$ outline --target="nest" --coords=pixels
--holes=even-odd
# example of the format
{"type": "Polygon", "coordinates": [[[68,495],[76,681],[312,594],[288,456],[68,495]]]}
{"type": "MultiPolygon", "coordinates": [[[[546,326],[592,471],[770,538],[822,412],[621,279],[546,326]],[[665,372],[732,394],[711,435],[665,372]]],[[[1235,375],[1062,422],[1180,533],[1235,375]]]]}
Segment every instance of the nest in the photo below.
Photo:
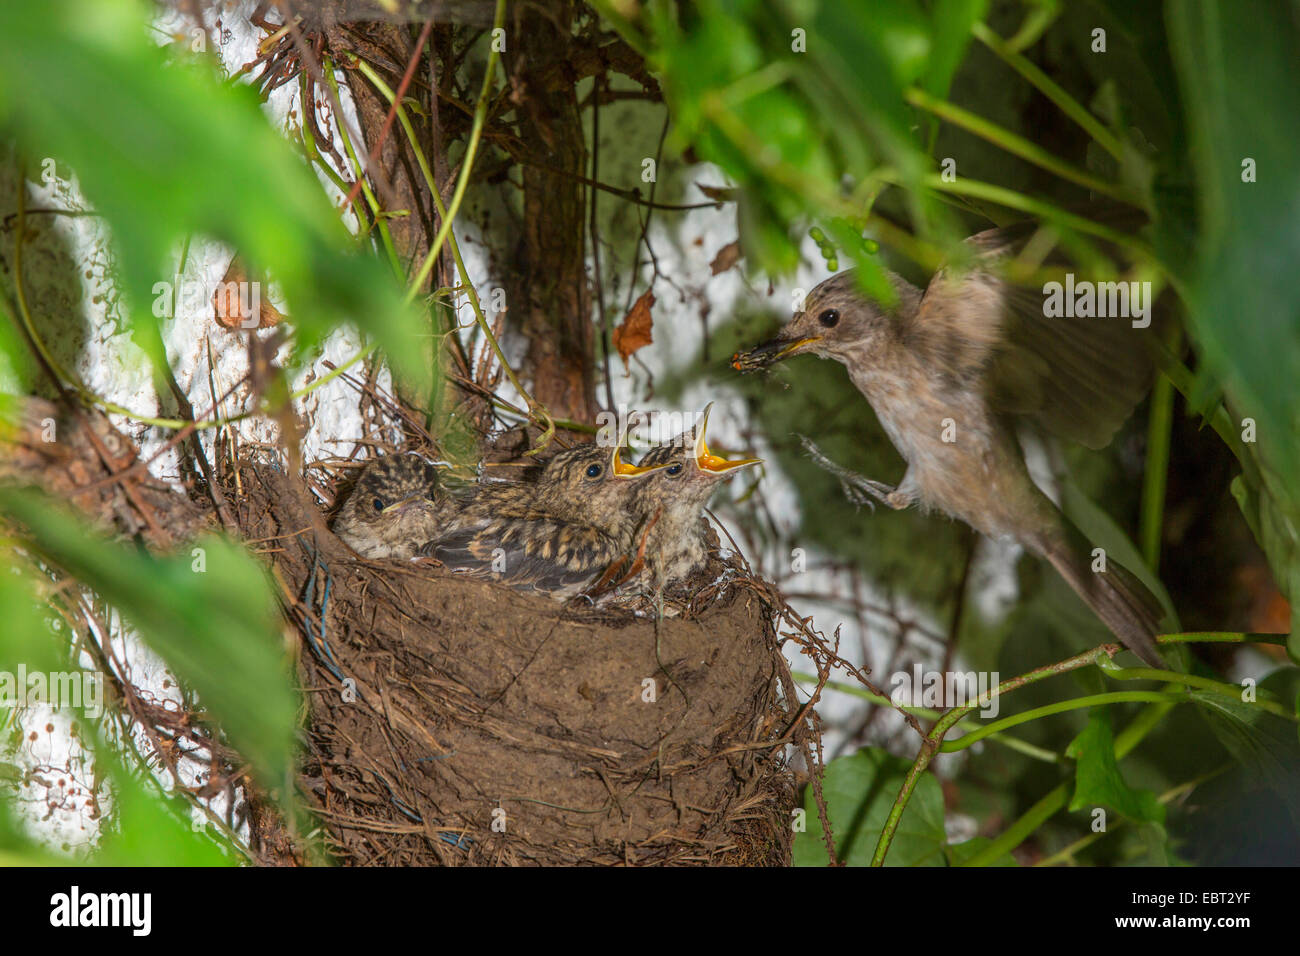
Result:
{"type": "MultiPolygon", "coordinates": [[[[306,484],[272,465],[225,458],[209,492],[229,529],[238,531],[270,565],[298,643],[297,670],[306,703],[306,749],[297,781],[334,861],[351,865],[683,864],[788,865],[798,778],[787,759],[793,747],[820,800],[818,728],[812,700],[800,704],[780,644],[799,641],[823,680],[843,661],[763,582],[737,560],[679,616],[662,618],[573,606],[438,568],[362,560],[333,535],[306,484]]],[[[167,551],[214,523],[214,511],[196,491],[188,497],[150,479],[130,442],[97,413],[30,400],[10,438],[5,476],[60,493],[102,524],[167,551]],[[39,439],[39,421],[58,415],[62,440],[52,447],[39,439]]],[[[242,772],[240,760],[195,713],[175,726],[145,727],[166,737],[187,734],[213,755],[210,791],[242,787],[253,861],[264,864],[306,863],[304,844],[242,772]]],[[[313,469],[316,492],[339,497],[338,482],[313,469]]],[[[137,720],[136,690],[123,681],[118,689],[137,720]]]]}
{"type": "Polygon", "coordinates": [[[783,757],[791,728],[804,722],[784,704],[790,680],[773,625],[773,608],[759,583],[734,574],[686,616],[659,619],[566,606],[548,598],[436,569],[360,559],[321,526],[320,515],[285,476],[267,467],[244,466],[238,523],[269,554],[284,586],[298,600],[289,608],[305,641],[298,672],[310,707],[309,751],[301,771],[301,787],[328,831],[332,854],[347,864],[717,864],[788,865],[796,782],[783,757]]]}

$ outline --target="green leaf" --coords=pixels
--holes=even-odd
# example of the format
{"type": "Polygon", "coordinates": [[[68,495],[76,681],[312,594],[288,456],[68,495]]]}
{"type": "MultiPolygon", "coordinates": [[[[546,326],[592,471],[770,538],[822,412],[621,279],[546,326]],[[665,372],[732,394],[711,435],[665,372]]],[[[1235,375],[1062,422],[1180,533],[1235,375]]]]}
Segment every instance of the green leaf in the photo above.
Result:
{"type": "MultiPolygon", "coordinates": [[[[826,768],[822,787],[839,860],[850,865],[869,865],[880,834],[911,764],[876,748],[866,748],[853,755],[833,760],[826,768]]],[[[943,866],[946,843],[942,789],[932,774],[922,774],[904,812],[885,862],[886,866],[943,866]]],[[[808,786],[805,796],[807,832],[796,834],[793,857],[796,866],[824,866],[828,861],[813,788],[808,786]]]]}
{"type": "MultiPolygon", "coordinates": [[[[1284,801],[1294,821],[1300,827],[1300,748],[1295,725],[1248,703],[1205,691],[1193,690],[1191,696],[1214,734],[1235,759],[1272,790],[1284,801]]],[[[1271,689],[1274,681],[1285,691],[1287,683],[1294,690],[1294,668],[1284,668],[1282,676],[1270,675],[1270,679],[1260,683],[1260,689],[1271,689]]]]}
{"type": "Polygon", "coordinates": [[[1076,760],[1076,775],[1075,792],[1068,808],[1073,811],[1088,809],[1098,806],[1108,807],[1134,821],[1164,823],[1165,809],[1152,792],[1129,787],[1119,769],[1115,756],[1109,709],[1094,708],[1084,729],[1068,746],[1066,754],[1076,760]]]}
{"type": "MultiPolygon", "coordinates": [[[[1206,369],[1224,383],[1234,415],[1256,421],[1261,465],[1284,478],[1250,490],[1275,500],[1259,504],[1256,518],[1264,545],[1266,524],[1281,532],[1265,549],[1280,587],[1290,590],[1293,608],[1300,606],[1294,590],[1300,583],[1295,544],[1300,526],[1300,492],[1291,477],[1300,471],[1300,421],[1295,400],[1295,383],[1300,380],[1300,250],[1300,165],[1296,163],[1291,125],[1278,118],[1300,116],[1300,27],[1295,4],[1253,0],[1187,0],[1167,6],[1169,33],[1189,121],[1192,160],[1198,186],[1200,231],[1194,258],[1173,264],[1180,270],[1192,329],[1206,369]]],[[[1293,612],[1292,656],[1300,659],[1300,612],[1293,612]]]]}
{"type": "MultiPolygon", "coordinates": [[[[785,3],[772,0],[703,0],[692,5],[649,4],[643,18],[651,44],[650,61],[662,76],[666,100],[673,115],[676,147],[691,145],[700,156],[719,165],[744,190],[741,236],[748,261],[773,273],[788,274],[798,264],[799,246],[790,238],[813,221],[848,212],[867,214],[865,192],[851,193],[875,169],[885,165],[909,187],[903,197],[923,235],[950,228],[949,218],[919,185],[932,163],[918,141],[914,117],[902,98],[904,88],[921,81],[937,88],[947,88],[968,44],[970,23],[984,10],[986,0],[943,0],[929,17],[916,0],[879,0],[868,7],[852,3],[785,3]]],[[[856,243],[846,249],[853,264],[864,270],[863,284],[891,304],[895,295],[872,256],[856,243]]],[[[607,2],[601,5],[628,36],[632,27],[607,2]]]]}
{"type": "Polygon", "coordinates": [[[46,497],[33,492],[0,490],[0,506],[27,527],[38,550],[114,604],[179,678],[194,688],[214,722],[227,733],[233,746],[249,760],[263,785],[285,789],[293,764],[297,700],[285,670],[279,634],[279,613],[263,571],[243,550],[216,536],[199,539],[190,554],[165,559],[88,534],[83,520],[74,517],[46,497]]]}
{"type": "MultiPolygon", "coordinates": [[[[951,845],[945,849],[950,866],[959,866],[967,860],[971,859],[988,848],[992,843],[992,839],[985,837],[976,837],[963,843],[951,845]]],[[[1008,852],[985,864],[991,866],[1019,866],[1012,853],[1008,852]]]]}
{"type": "Polygon", "coordinates": [[[168,253],[188,234],[209,235],[232,244],[253,268],[269,270],[283,288],[302,346],[313,344],[341,322],[352,321],[378,337],[394,363],[414,375],[428,350],[417,345],[415,329],[385,268],[375,258],[361,255],[312,174],[262,114],[256,95],[245,85],[224,83],[203,64],[174,60],[148,37],[150,7],[135,0],[51,0],[47,3],[0,3],[0,132],[16,138],[29,163],[56,158],[60,173],[71,167],[89,199],[110,225],[139,342],[157,363],[164,360],[152,309],[154,283],[170,280],[176,268],[168,253]]]}
{"type": "Polygon", "coordinates": [[[232,866],[237,861],[208,837],[194,831],[190,824],[191,812],[188,804],[177,798],[169,798],[164,802],[144,787],[141,782],[125,773],[111,754],[111,748],[101,746],[96,749],[97,768],[110,767],[111,807],[104,833],[90,859],[94,864],[104,866],[232,866]]]}
{"type": "Polygon", "coordinates": [[[931,13],[933,48],[925,69],[921,84],[926,91],[937,97],[946,97],[953,77],[964,56],[971,39],[971,28],[982,20],[988,7],[988,0],[937,0],[931,13]]]}

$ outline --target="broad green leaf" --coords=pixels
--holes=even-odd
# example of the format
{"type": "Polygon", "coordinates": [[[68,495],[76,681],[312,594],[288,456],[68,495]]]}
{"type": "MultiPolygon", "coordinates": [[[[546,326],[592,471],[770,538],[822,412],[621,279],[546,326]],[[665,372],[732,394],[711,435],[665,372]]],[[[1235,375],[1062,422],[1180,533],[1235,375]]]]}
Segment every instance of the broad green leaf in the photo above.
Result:
{"type": "Polygon", "coordinates": [[[921,84],[925,90],[936,96],[943,97],[947,96],[951,82],[971,40],[971,28],[982,20],[988,7],[988,0],[937,0],[931,12],[933,48],[927,63],[921,84]]]}
{"type": "Polygon", "coordinates": [[[32,492],[0,490],[0,506],[26,526],[38,550],[114,604],[183,681],[194,688],[213,722],[227,732],[232,745],[251,762],[263,786],[284,788],[293,765],[297,701],[285,670],[279,634],[279,614],[263,571],[242,549],[216,536],[199,539],[190,553],[164,559],[87,533],[84,523],[45,497],[32,492]]]}
{"type": "MultiPolygon", "coordinates": [[[[1192,691],[1191,695],[1214,734],[1235,759],[1273,790],[1286,804],[1293,820],[1300,826],[1300,742],[1297,738],[1295,725],[1248,703],[1205,691],[1192,691]]],[[[1277,680],[1280,690],[1294,692],[1294,668],[1285,668],[1277,680]]],[[[1267,690],[1272,687],[1271,678],[1260,683],[1260,689],[1267,690]]]]}
{"type": "Polygon", "coordinates": [[[137,779],[123,772],[109,748],[99,746],[96,759],[102,764],[106,761],[113,770],[107,774],[111,782],[111,807],[107,819],[108,825],[89,860],[92,864],[106,866],[228,866],[236,863],[236,858],[226,853],[208,836],[195,832],[190,823],[190,806],[176,797],[163,802],[137,779]]]}
{"type": "MultiPolygon", "coordinates": [[[[969,41],[969,26],[984,7],[984,0],[946,0],[929,16],[916,0],[882,0],[873,4],[705,0],[685,7],[661,2],[646,5],[641,25],[650,38],[649,61],[661,77],[674,122],[674,142],[721,166],[744,192],[741,237],[747,261],[772,273],[789,274],[799,262],[799,248],[792,236],[813,221],[823,221],[856,203],[850,214],[866,213],[865,193],[852,197],[851,190],[877,168],[887,166],[909,187],[903,195],[921,232],[931,234],[948,225],[947,216],[918,184],[933,164],[919,142],[913,115],[902,99],[904,88],[919,82],[946,89],[969,41]]],[[[895,296],[878,263],[858,242],[841,243],[849,264],[861,267],[863,288],[891,304],[895,296]]],[[[610,3],[596,4],[622,29],[629,24],[610,3]]]]}
{"type": "MultiPolygon", "coordinates": [[[[1300,470],[1300,417],[1295,399],[1300,373],[1300,275],[1294,267],[1300,256],[1300,164],[1296,163],[1292,125],[1279,118],[1300,116],[1300,25],[1295,4],[1261,0],[1185,0],[1167,7],[1170,38],[1191,131],[1191,152],[1197,182],[1201,231],[1194,258],[1173,265],[1182,271],[1191,327],[1207,370],[1224,383],[1234,414],[1256,422],[1261,464],[1285,478],[1255,491],[1277,499],[1261,509],[1273,514],[1260,522],[1261,545],[1266,522],[1285,532],[1266,552],[1280,587],[1290,589],[1300,581],[1295,544],[1300,535],[1300,492],[1293,478],[1300,470]]],[[[1293,610],[1291,654],[1300,658],[1300,610],[1293,610]]],[[[1292,590],[1292,609],[1300,609],[1300,601],[1292,590]]]]}
{"type": "Polygon", "coordinates": [[[1065,753],[1076,760],[1075,792],[1068,808],[1073,811],[1087,810],[1097,806],[1107,807],[1134,821],[1164,824],[1165,810],[1151,791],[1133,789],[1126,783],[1116,761],[1109,712],[1108,708],[1094,708],[1084,729],[1070,744],[1065,753]]]}
{"type": "MultiPolygon", "coordinates": [[[[909,763],[876,748],[866,748],[853,755],[833,760],[826,768],[822,787],[839,860],[850,865],[868,865],[892,806],[908,773],[909,763]]],[[[943,797],[940,785],[932,774],[922,774],[900,821],[885,863],[890,866],[941,866],[946,862],[943,854],[946,844],[943,797]]],[[[796,834],[793,854],[794,864],[802,866],[824,866],[828,861],[813,788],[807,787],[805,797],[807,832],[796,834]]]]}
{"type": "Polygon", "coordinates": [[[14,137],[30,165],[54,158],[60,176],[75,174],[89,199],[110,225],[121,266],[121,276],[140,343],[157,363],[163,359],[152,308],[154,283],[172,279],[176,263],[167,261],[169,251],[187,234],[208,234],[232,244],[253,267],[269,270],[282,286],[303,345],[312,343],[346,320],[378,336],[395,364],[414,375],[428,349],[419,347],[413,322],[402,307],[390,275],[376,259],[360,254],[311,172],[266,119],[251,88],[223,82],[202,64],[173,59],[148,36],[150,6],[136,0],[51,0],[45,3],[0,3],[0,134],[14,137]]]}

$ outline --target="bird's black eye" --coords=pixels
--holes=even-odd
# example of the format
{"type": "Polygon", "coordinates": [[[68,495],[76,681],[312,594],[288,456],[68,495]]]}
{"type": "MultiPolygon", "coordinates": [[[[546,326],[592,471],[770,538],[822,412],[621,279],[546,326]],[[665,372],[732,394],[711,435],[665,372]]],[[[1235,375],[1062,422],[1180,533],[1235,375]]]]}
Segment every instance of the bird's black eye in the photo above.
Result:
{"type": "Polygon", "coordinates": [[[683,468],[682,463],[677,463],[672,465],[665,470],[667,475],[671,476],[675,476],[681,473],[683,468]]]}
{"type": "Polygon", "coordinates": [[[375,498],[372,503],[373,507],[376,512],[382,512],[385,506],[383,501],[379,498],[375,498]]]}
{"type": "Polygon", "coordinates": [[[586,476],[593,479],[598,478],[603,472],[603,467],[598,464],[590,464],[585,472],[586,476]]]}
{"type": "Polygon", "coordinates": [[[821,325],[828,328],[834,327],[838,324],[840,315],[837,309],[829,309],[824,311],[819,315],[818,320],[821,325]]]}

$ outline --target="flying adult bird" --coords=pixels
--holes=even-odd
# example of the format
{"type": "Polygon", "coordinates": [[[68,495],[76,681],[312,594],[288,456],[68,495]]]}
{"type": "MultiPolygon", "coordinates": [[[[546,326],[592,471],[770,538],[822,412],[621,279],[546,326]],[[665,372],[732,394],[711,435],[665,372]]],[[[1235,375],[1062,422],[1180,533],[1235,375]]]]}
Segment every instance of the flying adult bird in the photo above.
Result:
{"type": "Polygon", "coordinates": [[[413,557],[421,543],[436,535],[447,514],[448,497],[442,492],[436,467],[412,453],[380,457],[367,464],[359,475],[352,492],[336,516],[333,531],[357,553],[367,558],[404,560],[413,557]]]}
{"type": "Polygon", "coordinates": [[[760,458],[728,460],[711,453],[705,439],[711,404],[705,408],[697,427],[647,452],[640,462],[641,467],[663,466],[661,470],[647,479],[636,496],[634,505],[640,516],[644,547],[638,535],[637,550],[647,569],[652,586],[658,589],[670,589],[689,578],[708,558],[708,529],[702,511],[718,484],[743,468],[762,463],[760,458]]]}
{"type": "Polygon", "coordinates": [[[451,568],[493,574],[513,588],[538,590],[562,599],[578,593],[631,549],[638,519],[630,506],[638,484],[657,469],[622,462],[619,445],[609,449],[591,443],[562,451],[548,461],[535,481],[479,484],[443,532],[420,549],[421,554],[435,557],[451,568]]]}
{"type": "Polygon", "coordinates": [[[1031,480],[1015,434],[1016,425],[1030,424],[1095,449],[1104,447],[1146,392],[1152,379],[1152,364],[1142,336],[1152,334],[1157,325],[1121,317],[1048,317],[1047,292],[1011,284],[997,274],[996,264],[1023,250],[1034,231],[1022,225],[982,232],[966,240],[971,256],[965,269],[942,268],[923,291],[890,272],[898,303],[888,310],[860,295],[852,270],[833,275],[807,294],[804,311],[796,314],[774,340],[735,357],[733,367],[746,372],[804,352],[843,363],[908,467],[896,488],[836,467],[810,445],[809,451],[848,485],[898,510],[914,504],[945,513],[992,537],[1009,536],[1050,562],[1120,640],[1150,666],[1164,667],[1153,640],[1163,612],[1158,602],[1132,573],[1108,557],[1094,569],[1093,545],[1031,480]]]}

